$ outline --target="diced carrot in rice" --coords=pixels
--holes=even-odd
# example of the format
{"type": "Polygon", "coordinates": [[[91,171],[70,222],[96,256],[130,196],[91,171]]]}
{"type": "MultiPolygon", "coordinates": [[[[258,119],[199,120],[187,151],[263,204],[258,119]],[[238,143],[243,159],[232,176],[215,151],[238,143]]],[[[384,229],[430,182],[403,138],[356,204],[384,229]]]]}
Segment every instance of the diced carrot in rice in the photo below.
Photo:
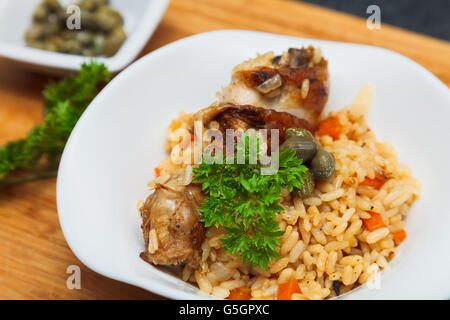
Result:
{"type": "Polygon", "coordinates": [[[363,219],[363,222],[366,229],[371,232],[377,229],[386,227],[380,215],[377,213],[370,211],[367,212],[371,215],[371,217],[367,219],[363,219]]]}
{"type": "Polygon", "coordinates": [[[387,180],[381,177],[376,177],[372,179],[367,177],[358,185],[363,186],[373,187],[371,188],[379,189],[383,186],[386,181],[387,180]]]}
{"type": "Polygon", "coordinates": [[[393,237],[393,240],[397,243],[399,243],[405,240],[407,237],[406,231],[403,229],[396,231],[392,233],[393,237]]]}
{"type": "Polygon", "coordinates": [[[301,291],[297,280],[293,280],[279,285],[278,289],[277,300],[291,300],[293,294],[297,293],[301,293],[301,291]]]}
{"type": "Polygon", "coordinates": [[[230,294],[228,298],[230,300],[249,300],[251,297],[251,289],[247,287],[240,287],[230,291],[230,294]]]}
{"type": "Polygon", "coordinates": [[[335,140],[339,139],[342,130],[342,126],[337,118],[331,117],[319,122],[317,132],[319,136],[327,135],[331,137],[335,140]]]}

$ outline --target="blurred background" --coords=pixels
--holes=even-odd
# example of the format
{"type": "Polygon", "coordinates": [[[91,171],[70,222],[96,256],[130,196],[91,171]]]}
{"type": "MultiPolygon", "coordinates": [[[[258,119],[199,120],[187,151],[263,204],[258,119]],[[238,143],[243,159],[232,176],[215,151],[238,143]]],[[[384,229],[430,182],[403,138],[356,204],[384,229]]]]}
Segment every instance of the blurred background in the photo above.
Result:
{"type": "Polygon", "coordinates": [[[450,10],[450,0],[429,0],[425,1],[407,0],[302,0],[302,1],[326,7],[351,14],[361,17],[367,17],[366,10],[369,5],[378,5],[381,9],[381,21],[399,27],[445,40],[450,41],[450,20],[449,16],[450,10]]]}

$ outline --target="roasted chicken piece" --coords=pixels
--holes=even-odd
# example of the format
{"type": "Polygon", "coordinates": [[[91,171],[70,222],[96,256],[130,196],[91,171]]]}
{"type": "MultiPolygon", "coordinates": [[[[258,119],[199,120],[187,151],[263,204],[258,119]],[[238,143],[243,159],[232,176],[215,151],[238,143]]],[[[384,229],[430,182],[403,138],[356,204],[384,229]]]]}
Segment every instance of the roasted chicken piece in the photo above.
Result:
{"type": "MultiPolygon", "coordinates": [[[[284,141],[286,128],[301,127],[314,132],[320,115],[328,98],[328,79],[327,62],[321,55],[319,50],[309,47],[300,49],[292,49],[280,56],[268,53],[238,65],[233,71],[231,84],[223,90],[219,97],[220,102],[202,110],[193,115],[193,120],[201,120],[207,129],[213,121],[224,134],[226,129],[279,129],[280,144],[284,141]]],[[[153,194],[148,197],[141,209],[142,227],[147,250],[141,253],[142,259],[153,264],[170,265],[187,264],[193,268],[198,268],[201,256],[201,245],[205,236],[205,228],[199,220],[200,213],[198,209],[202,201],[201,189],[194,184],[183,184],[184,169],[171,173],[169,180],[157,185],[153,194]]]]}
{"type": "Polygon", "coordinates": [[[241,129],[245,130],[250,129],[275,129],[279,130],[280,143],[284,142],[285,133],[286,129],[293,127],[304,128],[314,132],[315,126],[307,121],[289,113],[283,112],[278,112],[274,110],[248,105],[237,105],[230,103],[220,103],[214,104],[207,108],[201,110],[193,116],[194,121],[201,120],[206,128],[213,121],[217,122],[224,137],[226,129],[241,129]]]}
{"type": "Polygon", "coordinates": [[[291,48],[281,56],[276,56],[271,52],[261,55],[254,59],[248,60],[234,68],[230,85],[219,94],[219,99],[224,102],[229,102],[241,105],[252,105],[282,112],[287,112],[307,121],[315,128],[319,117],[327,101],[329,92],[327,61],[323,58],[319,49],[311,47],[298,49],[291,48]]]}
{"type": "Polygon", "coordinates": [[[203,224],[199,220],[200,213],[198,209],[203,199],[200,188],[194,185],[183,185],[183,181],[186,171],[181,169],[172,173],[168,181],[163,184],[156,185],[155,191],[146,200],[141,209],[142,223],[142,229],[147,249],[140,255],[143,260],[158,265],[176,265],[187,264],[194,268],[198,268],[201,255],[200,248],[203,241],[205,232],[203,224]]]}

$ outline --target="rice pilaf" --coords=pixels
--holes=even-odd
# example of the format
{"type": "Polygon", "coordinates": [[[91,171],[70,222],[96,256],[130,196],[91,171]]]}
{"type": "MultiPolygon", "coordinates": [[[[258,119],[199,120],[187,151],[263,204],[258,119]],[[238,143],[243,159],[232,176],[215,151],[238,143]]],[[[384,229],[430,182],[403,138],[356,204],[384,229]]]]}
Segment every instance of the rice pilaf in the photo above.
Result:
{"type": "MultiPolygon", "coordinates": [[[[229,298],[231,292],[246,287],[251,299],[277,299],[280,284],[296,280],[300,290],[292,295],[291,299],[328,299],[347,292],[369,281],[374,281],[381,270],[386,269],[396,253],[398,246],[403,239],[398,233],[404,233],[405,221],[409,208],[420,195],[420,184],[412,175],[408,167],[398,162],[395,149],[387,143],[379,143],[364,119],[372,99],[372,87],[366,86],[360,92],[352,105],[327,116],[340,124],[341,130],[338,137],[317,133],[315,138],[328,151],[334,155],[336,162],[335,172],[329,180],[317,181],[313,196],[302,200],[286,190],[282,192],[281,204],[285,210],[278,213],[277,218],[280,227],[284,232],[279,250],[281,257],[271,262],[268,271],[242,264],[240,259],[225,252],[221,247],[220,239],[225,232],[220,228],[208,227],[202,247],[200,270],[194,270],[189,266],[181,267],[180,278],[198,286],[202,291],[220,298],[229,298]],[[372,228],[370,224],[374,216],[379,219],[377,228],[372,228]]],[[[184,184],[190,184],[192,167],[176,163],[176,153],[173,149],[181,139],[175,132],[179,128],[189,128],[192,124],[192,115],[183,113],[173,122],[168,130],[167,148],[171,156],[158,166],[160,175],[150,186],[161,182],[170,172],[185,167],[184,184]]]]}

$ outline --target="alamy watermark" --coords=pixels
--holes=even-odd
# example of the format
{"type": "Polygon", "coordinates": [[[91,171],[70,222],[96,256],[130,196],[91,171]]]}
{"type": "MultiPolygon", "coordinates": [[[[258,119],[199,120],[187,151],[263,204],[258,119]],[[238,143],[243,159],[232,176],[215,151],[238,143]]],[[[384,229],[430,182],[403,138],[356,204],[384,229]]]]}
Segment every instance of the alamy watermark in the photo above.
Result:
{"type": "Polygon", "coordinates": [[[377,30],[381,29],[381,10],[379,6],[377,5],[371,5],[367,7],[366,13],[371,15],[367,18],[366,24],[368,29],[372,30],[376,29],[377,30]]]}
{"type": "Polygon", "coordinates": [[[67,267],[66,272],[66,273],[70,275],[67,279],[66,281],[66,285],[69,290],[73,290],[75,289],[80,290],[81,288],[81,270],[79,266],[75,265],[71,265],[67,267]]]}
{"type": "Polygon", "coordinates": [[[172,148],[171,159],[175,164],[184,164],[188,165],[205,163],[210,164],[214,163],[221,164],[225,161],[226,164],[246,164],[244,163],[254,164],[258,163],[262,165],[261,172],[262,175],[273,175],[278,171],[279,165],[279,140],[280,134],[278,129],[249,129],[244,131],[243,129],[226,129],[224,133],[218,129],[208,129],[204,132],[203,123],[200,121],[194,121],[194,135],[188,130],[183,128],[179,128],[172,133],[172,140],[180,142],[172,148]],[[268,143],[270,136],[270,156],[268,143]],[[242,139],[245,135],[249,139],[242,139]]]}
{"type": "Polygon", "coordinates": [[[66,10],[66,12],[69,16],[66,20],[66,25],[69,30],[80,30],[81,28],[81,10],[79,6],[77,5],[69,5],[66,10]]]}

